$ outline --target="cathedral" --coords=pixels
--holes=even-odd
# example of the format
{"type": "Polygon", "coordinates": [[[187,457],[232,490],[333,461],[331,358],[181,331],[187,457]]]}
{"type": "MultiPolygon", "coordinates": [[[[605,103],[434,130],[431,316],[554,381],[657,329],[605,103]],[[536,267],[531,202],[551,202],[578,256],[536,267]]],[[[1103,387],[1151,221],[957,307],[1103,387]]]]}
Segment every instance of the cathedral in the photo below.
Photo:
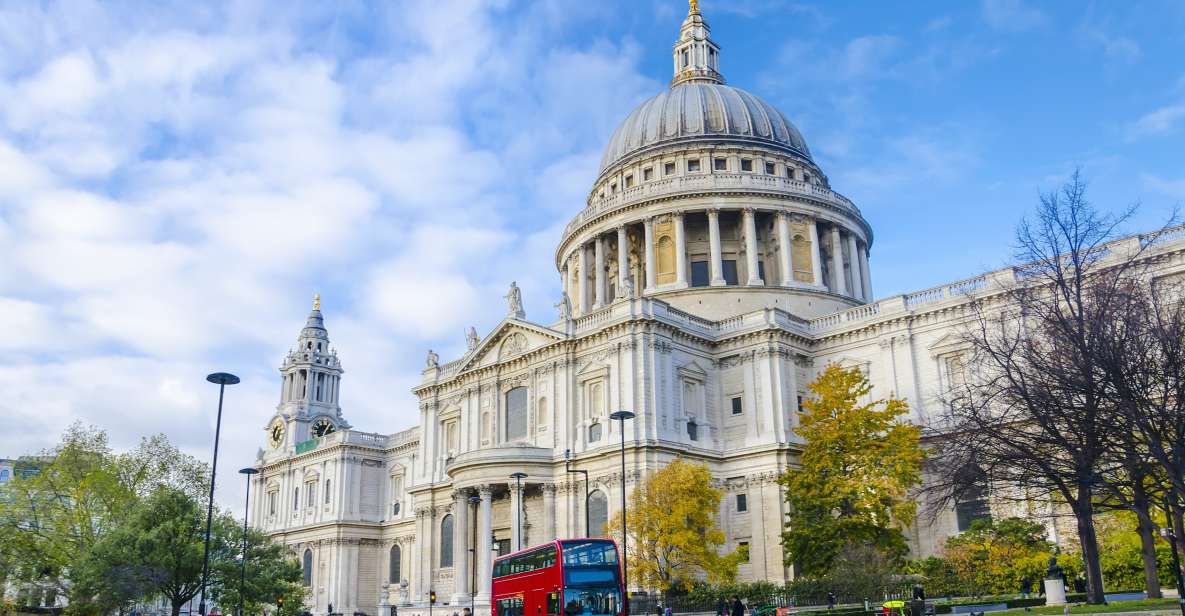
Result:
{"type": "MultiPolygon", "coordinates": [[[[554,253],[563,291],[554,318],[529,319],[513,282],[506,296],[507,316],[484,337],[470,329],[466,354],[445,362],[430,350],[418,387],[419,425],[388,435],[353,429],[338,403],[344,373],[317,302],[283,364],[279,406],[267,426],[252,488],[250,522],[293,549],[302,565],[312,614],[426,612],[432,592],[436,607],[458,612],[471,603],[487,614],[493,557],[557,538],[605,535],[605,523],[620,507],[620,494],[678,456],[706,464],[724,495],[717,516],[729,549],[749,547],[739,579],[781,582],[794,577],[779,543],[786,507],[778,476],[794,469],[803,441],[795,434],[800,406],[815,375],[829,363],[861,369],[879,397],[897,396],[909,402],[912,422],[928,426],[940,415],[940,394],[960,375],[964,352],[955,330],[969,298],[990,292],[1015,276],[1010,268],[904,295],[874,299],[869,260],[875,233],[854,203],[834,190],[799,131],[779,110],[750,92],[726,84],[708,24],[693,0],[674,46],[671,85],[627,115],[609,140],[585,205],[566,226],[554,253]],[[633,419],[611,419],[617,410],[632,411],[633,419]]],[[[984,492],[906,530],[914,555],[927,556],[975,519],[997,514],[984,492]]],[[[1185,238],[1161,235],[1155,250],[1177,269],[1185,238]]]]}

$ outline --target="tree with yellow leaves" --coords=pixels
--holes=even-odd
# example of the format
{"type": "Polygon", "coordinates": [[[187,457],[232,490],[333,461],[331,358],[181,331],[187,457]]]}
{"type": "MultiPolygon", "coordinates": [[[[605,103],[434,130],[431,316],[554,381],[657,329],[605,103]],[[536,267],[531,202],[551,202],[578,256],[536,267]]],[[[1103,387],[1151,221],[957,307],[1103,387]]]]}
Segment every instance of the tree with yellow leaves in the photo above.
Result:
{"type": "Polygon", "coordinates": [[[804,402],[798,433],[806,442],[801,457],[801,468],[788,471],[780,480],[786,488],[786,499],[790,511],[782,540],[787,564],[794,564],[799,575],[815,576],[828,574],[837,554],[847,545],[872,546],[896,562],[906,555],[907,547],[901,528],[913,522],[917,508],[908,491],[919,483],[924,454],[919,444],[920,429],[904,419],[909,407],[902,399],[890,398],[865,403],[873,389],[861,371],[831,365],[808,387],[815,397],[804,402]]]}
{"type": "MultiPolygon", "coordinates": [[[[633,490],[628,507],[629,555],[628,562],[632,581],[644,587],[666,591],[678,587],[690,589],[693,580],[704,579],[711,583],[729,583],[735,581],[738,564],[745,556],[738,552],[721,556],[719,549],[726,539],[714,520],[723,493],[711,486],[711,476],[706,466],[677,458],[667,466],[649,475],[644,482],[633,490]]],[[[621,514],[617,513],[607,526],[610,531],[621,528],[621,514]]]]}

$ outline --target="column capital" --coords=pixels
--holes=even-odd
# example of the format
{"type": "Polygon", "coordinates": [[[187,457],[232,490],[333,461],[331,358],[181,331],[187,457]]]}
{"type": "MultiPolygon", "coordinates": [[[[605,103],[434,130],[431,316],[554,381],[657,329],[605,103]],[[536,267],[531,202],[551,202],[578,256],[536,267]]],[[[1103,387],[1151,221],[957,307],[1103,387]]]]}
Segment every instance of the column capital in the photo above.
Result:
{"type": "Polygon", "coordinates": [[[541,487],[545,495],[554,495],[557,490],[556,484],[552,483],[544,483],[541,487]]]}
{"type": "Polygon", "coordinates": [[[492,496],[493,490],[493,486],[489,484],[482,484],[477,486],[477,491],[480,497],[484,500],[489,500],[492,496]]]}

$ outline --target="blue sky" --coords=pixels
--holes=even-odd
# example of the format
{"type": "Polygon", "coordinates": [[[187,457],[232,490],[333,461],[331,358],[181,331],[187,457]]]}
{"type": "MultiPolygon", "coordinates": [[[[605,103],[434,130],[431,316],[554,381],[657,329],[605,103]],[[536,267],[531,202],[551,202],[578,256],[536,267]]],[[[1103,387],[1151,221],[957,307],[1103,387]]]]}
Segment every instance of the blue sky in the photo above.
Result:
{"type": "MultiPolygon", "coordinates": [[[[0,312],[7,322],[0,344],[0,406],[10,429],[0,435],[0,458],[52,445],[64,426],[77,418],[107,428],[119,447],[160,431],[197,455],[209,451],[216,391],[202,379],[211,370],[233,370],[245,380],[228,394],[223,469],[250,464],[278,397],[277,366],[304,321],[313,291],[321,292],[329,332],[347,371],[342,389],[344,412],[358,429],[388,432],[414,425],[418,411],[410,392],[428,347],[450,360],[463,349],[466,326],[488,333],[505,311],[501,296],[512,279],[523,288],[529,318],[549,322],[560,289],[552,254],[562,226],[582,207],[608,134],[635,105],[667,86],[671,47],[687,5],[677,0],[511,2],[251,3],[0,2],[0,312]]],[[[767,98],[798,125],[835,188],[853,199],[873,225],[872,274],[877,297],[953,281],[1005,263],[1016,223],[1045,191],[1081,166],[1100,208],[1144,204],[1132,231],[1154,228],[1185,196],[1185,4],[1177,2],[822,2],[702,0],[729,82],[767,98]]],[[[229,505],[242,495],[237,481],[224,481],[219,498],[229,505]]]]}

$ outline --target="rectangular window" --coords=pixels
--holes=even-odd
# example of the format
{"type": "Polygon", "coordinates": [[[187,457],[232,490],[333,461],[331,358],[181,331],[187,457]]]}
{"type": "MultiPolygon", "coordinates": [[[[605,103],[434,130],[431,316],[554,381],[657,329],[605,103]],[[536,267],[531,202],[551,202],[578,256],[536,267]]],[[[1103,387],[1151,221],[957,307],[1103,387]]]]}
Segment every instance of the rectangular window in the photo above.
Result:
{"type": "Polygon", "coordinates": [[[687,432],[688,436],[691,441],[698,441],[698,425],[693,421],[689,421],[687,425],[687,432]]]}
{"type": "Polygon", "coordinates": [[[277,492],[268,492],[268,509],[269,515],[275,515],[277,508],[277,492]]]}
{"type": "Polygon", "coordinates": [[[633,185],[634,176],[632,175],[626,175],[624,179],[624,188],[631,188],[633,185]]]}
{"type": "Polygon", "coordinates": [[[700,170],[701,161],[698,159],[691,159],[687,161],[687,168],[688,172],[699,172],[700,170]]]}
{"type": "Polygon", "coordinates": [[[299,488],[294,488],[293,503],[293,509],[299,509],[299,488]]]}
{"type": "Polygon", "coordinates": [[[727,171],[727,159],[723,158],[715,158],[713,162],[713,169],[717,171],[727,171]]]}
{"type": "Polygon", "coordinates": [[[775,175],[776,171],[775,163],[770,162],[765,162],[765,173],[768,175],[775,175]]]}
{"type": "Polygon", "coordinates": [[[648,181],[652,179],[653,173],[653,168],[648,167],[643,170],[643,181],[648,181]]]}
{"type": "Polygon", "coordinates": [[[736,512],[747,512],[747,494],[736,494],[736,512]]]}
{"type": "Polygon", "coordinates": [[[506,407],[506,427],[505,438],[509,441],[526,438],[528,434],[528,392],[526,387],[516,387],[507,392],[505,397],[506,407]]]}
{"type": "Polygon", "coordinates": [[[792,180],[796,178],[794,168],[787,166],[786,169],[786,174],[787,178],[792,179],[792,180]]]}
{"type": "Polygon", "coordinates": [[[812,178],[811,174],[803,172],[803,181],[807,183],[811,183],[812,182],[812,178]]]}
{"type": "Polygon", "coordinates": [[[324,494],[324,504],[328,505],[331,501],[331,480],[326,479],[325,483],[324,494]]]}
{"type": "Polygon", "coordinates": [[[306,484],[306,506],[311,507],[315,505],[316,501],[316,484],[311,482],[306,484]]]}
{"type": "Polygon", "coordinates": [[[742,558],[741,562],[746,563],[750,562],[749,553],[749,541],[739,541],[738,544],[738,550],[741,554],[742,558]]]}
{"type": "Polygon", "coordinates": [[[664,164],[664,176],[674,175],[675,173],[676,166],[674,162],[668,162],[664,164]]]}
{"type": "Polygon", "coordinates": [[[613,182],[610,186],[610,190],[611,194],[616,194],[617,190],[617,184],[613,182]]]}
{"type": "Polygon", "coordinates": [[[739,415],[743,413],[743,400],[741,396],[736,396],[731,398],[731,411],[733,415],[739,415]]]}
{"type": "Polygon", "coordinates": [[[753,163],[752,159],[742,159],[740,164],[742,171],[751,172],[753,169],[753,163]]]}
{"type": "Polygon", "coordinates": [[[736,286],[738,283],[737,264],[735,260],[722,260],[722,274],[727,285],[736,286]]]}
{"type": "Polygon", "coordinates": [[[510,548],[510,539],[501,539],[494,542],[497,549],[499,555],[507,554],[511,551],[510,548]]]}
{"type": "Polygon", "coordinates": [[[765,278],[765,274],[764,261],[759,259],[758,264],[758,278],[761,278],[764,282],[765,278]]]}
{"type": "Polygon", "coordinates": [[[690,285],[693,287],[704,287],[709,286],[709,279],[710,273],[708,261],[691,261],[691,276],[690,285]]]}

